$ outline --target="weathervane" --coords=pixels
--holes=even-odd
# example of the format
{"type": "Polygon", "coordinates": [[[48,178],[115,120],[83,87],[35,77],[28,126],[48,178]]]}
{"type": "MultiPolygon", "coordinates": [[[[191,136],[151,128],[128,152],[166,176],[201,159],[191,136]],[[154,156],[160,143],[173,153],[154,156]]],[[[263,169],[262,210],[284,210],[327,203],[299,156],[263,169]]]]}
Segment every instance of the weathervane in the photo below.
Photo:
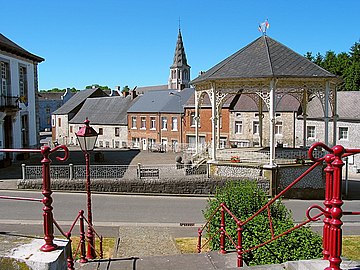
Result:
{"type": "Polygon", "coordinates": [[[258,29],[263,35],[266,35],[266,32],[270,25],[268,21],[268,20],[267,18],[264,22],[259,24],[258,29]]]}

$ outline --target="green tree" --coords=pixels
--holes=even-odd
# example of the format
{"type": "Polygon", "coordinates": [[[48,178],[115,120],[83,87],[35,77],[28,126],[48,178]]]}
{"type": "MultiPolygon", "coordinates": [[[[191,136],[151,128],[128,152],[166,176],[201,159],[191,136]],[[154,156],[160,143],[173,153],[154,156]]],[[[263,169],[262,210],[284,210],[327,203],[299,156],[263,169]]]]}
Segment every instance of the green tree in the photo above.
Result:
{"type": "Polygon", "coordinates": [[[127,85],[123,87],[121,92],[129,92],[130,90],[129,86],[127,85]]]}
{"type": "Polygon", "coordinates": [[[102,90],[112,90],[107,86],[101,86],[98,84],[91,84],[93,85],[89,85],[84,88],[86,89],[90,89],[94,87],[99,88],[102,90]]]}
{"type": "MultiPolygon", "coordinates": [[[[248,265],[271,264],[294,260],[320,258],[322,255],[322,240],[320,236],[311,231],[309,227],[302,227],[264,246],[244,254],[244,260],[248,265]]],[[[208,201],[208,205],[204,213],[205,218],[209,219],[212,215],[215,209],[223,202],[238,219],[244,221],[250,217],[268,202],[267,194],[260,189],[255,181],[239,181],[235,182],[228,182],[224,188],[218,189],[214,197],[208,201]]],[[[243,249],[247,250],[260,244],[271,238],[271,233],[267,211],[265,211],[243,226],[243,249]]],[[[282,202],[278,200],[270,206],[274,235],[278,235],[295,226],[291,215],[282,202]]],[[[237,236],[237,226],[230,216],[226,214],[226,231],[236,242],[237,236]]],[[[220,212],[214,216],[210,223],[210,235],[216,232],[220,227],[220,212]]],[[[214,237],[210,243],[212,250],[219,250],[219,237],[214,237]]],[[[235,249],[231,241],[226,241],[226,250],[235,249]]]]}

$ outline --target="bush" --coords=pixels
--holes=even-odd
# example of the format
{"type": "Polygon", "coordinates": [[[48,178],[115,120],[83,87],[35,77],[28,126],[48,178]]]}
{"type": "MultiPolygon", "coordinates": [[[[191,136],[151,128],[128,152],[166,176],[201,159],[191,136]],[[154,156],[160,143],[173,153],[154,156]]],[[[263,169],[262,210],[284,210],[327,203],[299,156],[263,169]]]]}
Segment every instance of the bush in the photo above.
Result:
{"type": "MultiPolygon", "coordinates": [[[[319,235],[311,231],[309,227],[302,227],[262,247],[244,254],[244,261],[249,265],[272,264],[295,260],[301,260],[319,258],[322,256],[322,240],[319,235]]],[[[244,221],[255,213],[269,201],[264,191],[260,189],[255,181],[241,181],[237,182],[229,182],[222,188],[217,190],[214,198],[209,199],[207,207],[203,214],[207,220],[213,213],[220,203],[224,202],[229,209],[239,220],[244,221]]],[[[271,238],[271,233],[266,209],[243,227],[243,250],[247,250],[262,243],[271,238]]],[[[279,199],[270,206],[270,210],[275,236],[280,234],[295,226],[290,212],[279,199]]],[[[226,232],[237,242],[237,227],[235,223],[227,213],[225,216],[226,232]]],[[[220,211],[214,217],[210,223],[210,236],[220,228],[220,211]]],[[[214,237],[210,242],[211,249],[215,250],[219,250],[219,237],[214,237]]],[[[230,240],[226,240],[226,250],[234,250],[235,248],[230,240]]]]}

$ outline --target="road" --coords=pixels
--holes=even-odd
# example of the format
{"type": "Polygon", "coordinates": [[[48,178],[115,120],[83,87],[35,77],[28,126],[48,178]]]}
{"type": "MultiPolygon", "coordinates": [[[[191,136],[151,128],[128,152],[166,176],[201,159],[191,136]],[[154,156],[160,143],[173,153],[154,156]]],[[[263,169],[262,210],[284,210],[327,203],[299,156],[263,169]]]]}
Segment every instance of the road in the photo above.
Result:
{"type": "MultiPolygon", "coordinates": [[[[92,194],[93,219],[95,226],[101,228],[103,235],[116,236],[118,226],[134,226],[138,225],[149,226],[164,226],[176,228],[180,228],[180,223],[194,223],[195,225],[190,232],[196,234],[196,228],[205,222],[201,211],[206,208],[207,201],[206,197],[157,196],[126,195],[109,194],[92,194]]],[[[8,200],[0,200],[0,231],[13,231],[29,233],[33,230],[38,234],[41,234],[42,213],[42,203],[36,202],[27,202],[8,200]]],[[[86,210],[86,194],[82,193],[69,193],[57,192],[53,194],[54,218],[62,225],[68,227],[72,222],[80,209],[86,210]]],[[[317,204],[322,205],[323,201],[293,200],[284,200],[285,205],[291,210],[295,221],[299,222],[305,219],[305,213],[307,208],[312,205],[317,204]]],[[[360,216],[344,216],[344,234],[360,234],[360,216]]],[[[40,191],[7,191],[1,190],[0,195],[7,196],[42,198],[40,191]]],[[[344,211],[360,211],[360,200],[346,201],[343,207],[344,211]]],[[[321,231],[321,222],[317,224],[313,224],[314,230],[321,231]]]]}

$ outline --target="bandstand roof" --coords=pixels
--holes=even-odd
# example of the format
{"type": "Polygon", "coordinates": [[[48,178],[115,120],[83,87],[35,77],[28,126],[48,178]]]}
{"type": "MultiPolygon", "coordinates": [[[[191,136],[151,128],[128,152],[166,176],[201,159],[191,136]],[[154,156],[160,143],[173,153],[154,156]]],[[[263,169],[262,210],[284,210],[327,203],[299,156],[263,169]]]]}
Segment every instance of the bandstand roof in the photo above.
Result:
{"type": "Polygon", "coordinates": [[[227,58],[196,78],[190,83],[195,85],[202,82],[226,79],[269,78],[319,78],[335,78],[336,76],[317,65],[301,55],[275,40],[267,36],[263,35],[254,41],[227,58]]]}

